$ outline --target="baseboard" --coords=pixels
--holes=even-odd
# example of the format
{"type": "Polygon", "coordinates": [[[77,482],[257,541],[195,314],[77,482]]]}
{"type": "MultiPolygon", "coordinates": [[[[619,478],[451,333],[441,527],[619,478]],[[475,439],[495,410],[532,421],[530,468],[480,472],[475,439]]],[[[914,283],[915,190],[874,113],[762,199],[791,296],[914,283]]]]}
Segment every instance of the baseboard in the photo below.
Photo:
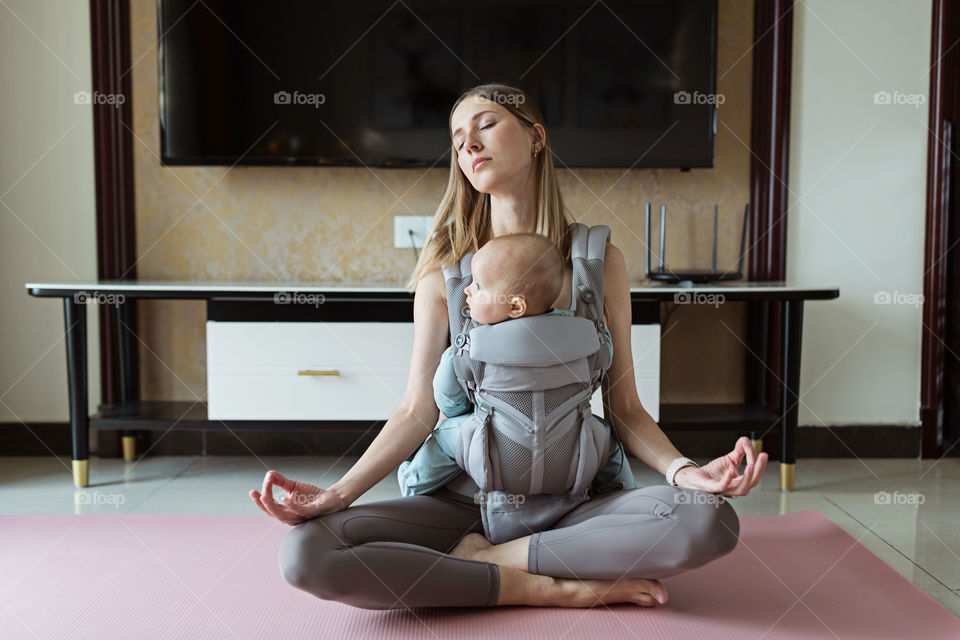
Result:
{"type": "MultiPolygon", "coordinates": [[[[347,431],[206,431],[206,454],[211,455],[307,455],[360,455],[380,431],[375,427],[366,432],[362,429],[347,431]]],[[[796,454],[798,458],[919,458],[921,449],[921,427],[878,425],[850,425],[826,427],[800,427],[797,439],[796,454]]],[[[0,454],[25,456],[54,454],[70,456],[72,452],[69,423],[1,423],[0,454]]],[[[748,434],[729,431],[669,430],[665,432],[673,444],[685,455],[696,458],[718,456],[731,450],[737,437],[748,434]]],[[[203,432],[174,430],[160,438],[162,432],[137,432],[138,452],[149,450],[149,455],[197,455],[203,451],[203,432]]],[[[773,461],[780,459],[780,434],[772,432],[763,437],[763,447],[773,461]]],[[[960,454],[960,448],[954,448],[951,454],[960,454]]]]}

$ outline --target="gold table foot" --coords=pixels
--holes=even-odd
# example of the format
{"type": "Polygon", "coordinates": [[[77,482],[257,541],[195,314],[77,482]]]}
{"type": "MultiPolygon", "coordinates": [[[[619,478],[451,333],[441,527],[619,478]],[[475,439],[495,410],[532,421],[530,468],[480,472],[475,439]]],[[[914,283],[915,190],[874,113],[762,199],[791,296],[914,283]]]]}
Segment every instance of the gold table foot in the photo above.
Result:
{"type": "Polygon", "coordinates": [[[795,463],[780,463],[780,489],[783,491],[792,491],[794,488],[795,463]]]}
{"type": "Polygon", "coordinates": [[[84,487],[88,486],[88,459],[81,460],[72,460],[72,466],[73,478],[75,487],[84,487]]]}
{"type": "Polygon", "coordinates": [[[122,441],[123,457],[126,462],[133,462],[136,458],[136,440],[135,436],[123,436],[122,441]]]}
{"type": "Polygon", "coordinates": [[[751,444],[752,444],[757,455],[758,455],[763,451],[762,439],[751,439],[751,444]]]}

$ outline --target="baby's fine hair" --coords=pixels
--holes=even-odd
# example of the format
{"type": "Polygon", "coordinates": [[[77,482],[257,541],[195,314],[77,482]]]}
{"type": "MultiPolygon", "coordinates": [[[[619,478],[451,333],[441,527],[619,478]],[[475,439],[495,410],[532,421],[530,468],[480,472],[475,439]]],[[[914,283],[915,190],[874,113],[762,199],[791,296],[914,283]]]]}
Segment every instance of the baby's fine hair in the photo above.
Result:
{"type": "Polygon", "coordinates": [[[497,236],[487,241],[479,251],[489,256],[497,256],[496,262],[490,264],[497,269],[501,294],[508,296],[519,295],[527,302],[527,315],[534,315],[547,312],[559,295],[563,285],[564,271],[564,261],[559,251],[550,239],[544,235],[533,232],[523,232],[497,236]]]}

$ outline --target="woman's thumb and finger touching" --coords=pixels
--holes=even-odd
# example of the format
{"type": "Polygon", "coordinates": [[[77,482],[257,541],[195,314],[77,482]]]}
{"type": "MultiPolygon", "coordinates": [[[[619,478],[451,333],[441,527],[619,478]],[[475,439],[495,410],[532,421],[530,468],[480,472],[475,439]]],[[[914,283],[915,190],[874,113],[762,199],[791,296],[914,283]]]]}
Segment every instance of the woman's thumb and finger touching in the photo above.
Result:
{"type": "Polygon", "coordinates": [[[270,470],[265,474],[261,492],[254,490],[249,492],[250,497],[259,508],[272,517],[287,524],[294,525],[305,520],[346,508],[334,493],[303,482],[293,480],[274,470],[270,470]],[[273,494],[274,485],[280,488],[287,493],[275,501],[273,494]]]}

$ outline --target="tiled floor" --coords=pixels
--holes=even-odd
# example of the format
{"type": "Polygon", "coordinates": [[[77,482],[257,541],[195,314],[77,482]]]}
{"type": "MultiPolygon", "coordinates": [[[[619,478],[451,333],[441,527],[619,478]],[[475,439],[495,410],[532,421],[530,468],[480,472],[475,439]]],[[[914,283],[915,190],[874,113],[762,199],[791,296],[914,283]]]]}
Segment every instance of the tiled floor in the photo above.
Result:
{"type": "MultiPolygon", "coordinates": [[[[938,460],[878,459],[804,459],[797,464],[795,491],[783,494],[778,487],[778,462],[771,462],[758,488],[733,503],[740,515],[772,515],[810,509],[819,510],[899,572],[960,617],[960,491],[960,458],[938,460]],[[879,492],[889,493],[887,504],[879,492]]],[[[246,495],[251,488],[260,489],[264,473],[272,467],[288,476],[322,486],[330,485],[355,463],[356,457],[253,457],[158,456],[127,464],[121,460],[91,458],[89,488],[73,489],[69,459],[48,457],[0,457],[0,514],[57,513],[193,513],[262,514],[246,495]]],[[[395,474],[389,475],[360,499],[358,503],[400,496],[395,474]]],[[[663,477],[636,461],[632,462],[639,486],[664,483],[663,477]]]]}

